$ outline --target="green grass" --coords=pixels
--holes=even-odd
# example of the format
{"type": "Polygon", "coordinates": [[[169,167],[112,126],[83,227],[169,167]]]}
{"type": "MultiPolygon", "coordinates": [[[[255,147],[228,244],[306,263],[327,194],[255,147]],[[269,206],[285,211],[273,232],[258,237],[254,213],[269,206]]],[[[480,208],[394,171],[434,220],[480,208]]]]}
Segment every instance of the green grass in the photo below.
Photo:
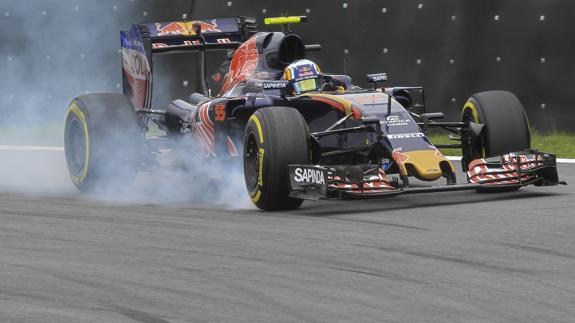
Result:
{"type": "MultiPolygon", "coordinates": [[[[441,144],[456,144],[460,143],[459,141],[451,140],[449,139],[447,134],[430,134],[432,135],[428,135],[428,137],[431,141],[432,143],[436,145],[441,144]]],[[[443,148],[439,150],[445,155],[452,156],[461,156],[461,149],[452,149],[443,148]]]]}
{"type": "Polygon", "coordinates": [[[552,153],[556,154],[559,158],[575,158],[575,134],[569,133],[560,132],[552,134],[545,135],[539,134],[532,134],[532,147],[541,151],[546,152],[552,153]]]}
{"type": "MultiPolygon", "coordinates": [[[[556,154],[558,158],[575,158],[575,133],[556,132],[551,134],[532,133],[531,140],[532,148],[545,152],[556,154]]],[[[453,141],[449,139],[447,135],[434,134],[429,136],[430,140],[435,144],[455,144],[459,141],[453,141]]],[[[461,156],[461,149],[440,149],[445,155],[456,156],[461,156]]]]}

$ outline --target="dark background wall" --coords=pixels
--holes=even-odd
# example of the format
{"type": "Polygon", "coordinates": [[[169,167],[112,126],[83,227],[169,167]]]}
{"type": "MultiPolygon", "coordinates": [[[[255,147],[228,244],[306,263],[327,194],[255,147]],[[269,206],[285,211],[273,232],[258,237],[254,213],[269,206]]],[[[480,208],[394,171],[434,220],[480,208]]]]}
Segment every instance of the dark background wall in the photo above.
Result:
{"type": "MultiPolygon", "coordinates": [[[[278,1],[247,0],[197,0],[191,18],[222,17],[240,15],[254,16],[261,22],[264,16],[307,14],[310,22],[294,27],[307,43],[321,43],[324,47],[322,52],[313,54],[312,58],[327,72],[350,74],[358,85],[364,85],[364,74],[371,72],[388,72],[391,85],[424,85],[429,111],[445,111],[450,118],[457,118],[461,106],[469,95],[480,90],[505,89],[515,92],[523,102],[533,125],[539,130],[556,130],[575,131],[575,107],[571,98],[575,92],[575,1],[567,0],[337,0],[278,1]]],[[[0,124],[62,120],[67,104],[74,96],[87,92],[120,91],[121,80],[118,30],[129,28],[129,22],[179,20],[188,10],[190,1],[167,0],[35,1],[2,0],[0,8],[0,124]]],[[[156,75],[155,102],[160,105],[171,97],[185,97],[193,89],[194,55],[159,56],[154,62],[156,75]]],[[[213,68],[219,63],[221,56],[212,58],[213,68]]]]}

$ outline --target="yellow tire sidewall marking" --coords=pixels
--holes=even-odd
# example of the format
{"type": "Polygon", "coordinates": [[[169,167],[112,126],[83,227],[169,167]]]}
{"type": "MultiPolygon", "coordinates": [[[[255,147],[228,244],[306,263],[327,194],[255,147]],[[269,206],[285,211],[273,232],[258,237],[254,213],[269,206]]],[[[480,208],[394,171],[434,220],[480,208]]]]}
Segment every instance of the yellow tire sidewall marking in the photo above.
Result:
{"type": "Polygon", "coordinates": [[[258,186],[261,188],[263,185],[263,170],[264,156],[264,152],[265,154],[264,148],[259,148],[259,167],[258,186]]]}
{"type": "MultiPolygon", "coordinates": [[[[468,101],[467,101],[462,111],[462,118],[465,111],[465,109],[467,109],[471,110],[474,122],[476,123],[480,123],[479,121],[478,112],[475,106],[472,102],[468,101]]],[[[486,153],[484,145],[482,148],[482,158],[484,158],[486,157],[486,153]]]]}
{"type": "Polygon", "coordinates": [[[89,165],[90,149],[90,144],[88,127],[87,120],[84,114],[81,110],[77,105],[75,101],[69,106],[68,114],[72,113],[77,116],[80,121],[81,121],[84,132],[85,146],[85,158],[84,163],[80,177],[76,177],[75,174],[71,174],[74,182],[77,184],[83,182],[87,175],[89,165]]]}
{"type": "MultiPolygon", "coordinates": [[[[258,151],[259,163],[257,190],[256,190],[255,194],[250,194],[250,197],[253,203],[257,203],[261,197],[263,184],[263,171],[264,155],[265,151],[263,147],[260,146],[258,151]]],[[[263,136],[263,130],[260,122],[258,118],[255,114],[251,114],[253,115],[248,119],[254,123],[258,133],[260,145],[263,145],[264,141],[263,136]]]]}
{"type": "Polygon", "coordinates": [[[252,114],[252,115],[249,120],[253,121],[256,126],[258,132],[260,143],[261,144],[263,144],[263,133],[260,121],[259,120],[255,114],[252,114]]]}

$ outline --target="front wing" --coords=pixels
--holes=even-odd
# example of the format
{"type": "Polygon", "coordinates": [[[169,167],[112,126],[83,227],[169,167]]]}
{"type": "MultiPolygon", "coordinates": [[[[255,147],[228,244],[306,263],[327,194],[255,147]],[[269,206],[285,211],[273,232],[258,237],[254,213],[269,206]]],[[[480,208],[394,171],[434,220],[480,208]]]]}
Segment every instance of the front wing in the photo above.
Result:
{"type": "Polygon", "coordinates": [[[332,166],[310,165],[289,165],[290,187],[290,197],[314,200],[335,198],[348,199],[362,199],[383,197],[392,195],[461,190],[482,190],[512,188],[516,188],[528,185],[543,186],[550,186],[567,183],[559,181],[556,165],[556,158],[554,154],[542,153],[532,149],[519,152],[512,152],[499,157],[473,160],[469,165],[467,176],[468,183],[464,184],[418,187],[405,187],[394,178],[388,177],[381,167],[370,165],[342,165],[332,166]]]}
{"type": "Polygon", "coordinates": [[[525,151],[508,153],[502,156],[485,159],[477,159],[472,161],[469,165],[467,175],[470,183],[493,187],[503,185],[507,185],[524,186],[529,184],[533,184],[537,186],[546,186],[559,184],[559,180],[556,165],[556,159],[555,155],[547,153],[542,153],[535,150],[527,150],[525,151]]]}

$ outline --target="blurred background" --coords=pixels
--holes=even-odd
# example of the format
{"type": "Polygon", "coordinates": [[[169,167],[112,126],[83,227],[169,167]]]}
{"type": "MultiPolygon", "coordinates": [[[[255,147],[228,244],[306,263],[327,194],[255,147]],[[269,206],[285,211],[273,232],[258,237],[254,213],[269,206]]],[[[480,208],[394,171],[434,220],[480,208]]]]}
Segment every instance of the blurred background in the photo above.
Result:
{"type": "MultiPolygon", "coordinates": [[[[307,43],[322,43],[323,51],[311,55],[325,72],[350,74],[357,85],[365,85],[365,73],[386,72],[390,78],[388,85],[425,86],[428,111],[443,111],[452,119],[457,119],[462,105],[472,93],[483,90],[504,89],[515,92],[524,104],[533,127],[539,131],[575,131],[575,109],[572,98],[575,93],[575,38],[574,27],[575,0],[328,0],[265,1],[261,0],[196,0],[190,19],[245,15],[257,17],[261,30],[278,30],[278,26],[268,27],[263,25],[263,17],[286,15],[308,15],[309,22],[293,27],[307,43]]],[[[0,8],[0,128],[24,125],[59,124],[63,122],[68,104],[77,95],[93,92],[121,92],[121,63],[119,29],[128,29],[131,23],[179,20],[190,8],[190,0],[33,0],[27,1],[1,0],[0,8]]],[[[171,98],[186,98],[194,87],[194,54],[158,55],[154,60],[154,108],[162,108],[171,98]]],[[[210,56],[210,67],[215,69],[223,58],[223,54],[210,56]]]]}

